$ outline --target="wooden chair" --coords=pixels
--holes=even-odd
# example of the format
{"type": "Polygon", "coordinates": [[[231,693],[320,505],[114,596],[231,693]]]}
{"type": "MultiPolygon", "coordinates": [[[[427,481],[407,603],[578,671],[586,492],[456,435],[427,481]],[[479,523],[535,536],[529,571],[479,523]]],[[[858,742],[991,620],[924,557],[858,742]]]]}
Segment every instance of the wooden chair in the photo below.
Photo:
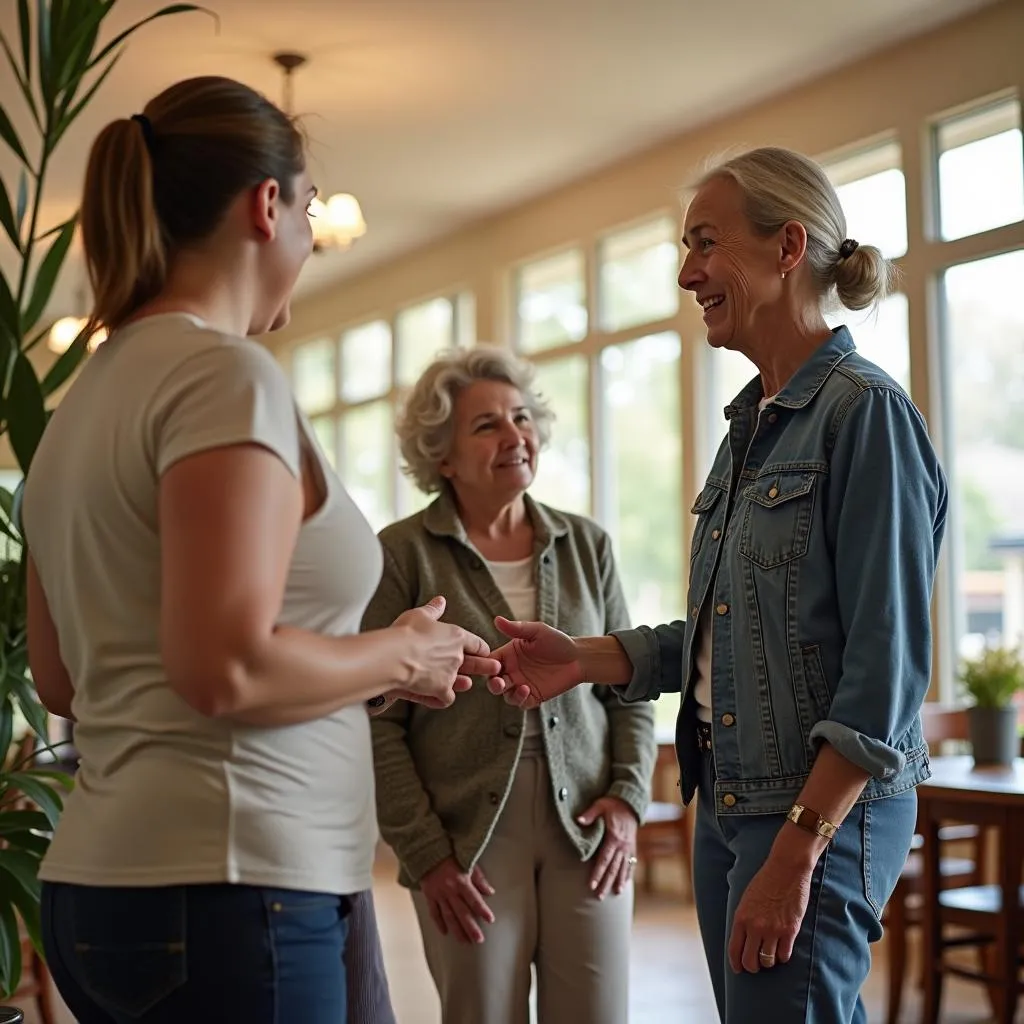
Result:
{"type": "MultiPolygon", "coordinates": [[[[909,857],[885,912],[888,947],[888,991],[887,1024],[897,1024],[900,1016],[905,979],[909,930],[921,926],[924,882],[924,868],[922,852],[923,838],[919,832],[914,837],[909,857]]],[[[970,856],[944,856],[939,860],[944,890],[980,885],[985,859],[986,832],[972,825],[945,825],[939,831],[939,842],[945,844],[957,842],[968,844],[970,856]]],[[[967,716],[964,710],[928,702],[922,710],[922,721],[925,740],[933,751],[943,742],[967,740],[967,716]]]]}
{"type": "Polygon", "coordinates": [[[637,834],[637,863],[643,867],[643,885],[645,893],[654,894],[653,862],[662,858],[673,858],[682,863],[687,887],[687,898],[692,899],[692,852],[691,825],[685,808],[667,781],[670,773],[679,776],[674,744],[664,743],[659,745],[652,786],[653,799],[637,834]]]}

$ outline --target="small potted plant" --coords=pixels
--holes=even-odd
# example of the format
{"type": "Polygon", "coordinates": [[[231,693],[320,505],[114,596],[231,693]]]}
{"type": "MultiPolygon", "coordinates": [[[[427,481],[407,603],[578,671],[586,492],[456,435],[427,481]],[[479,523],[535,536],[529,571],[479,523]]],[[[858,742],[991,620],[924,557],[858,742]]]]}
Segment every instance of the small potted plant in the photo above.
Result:
{"type": "Polygon", "coordinates": [[[968,709],[969,732],[976,764],[1012,765],[1020,750],[1020,741],[1018,737],[1018,709],[1013,699],[1018,692],[1024,690],[1024,657],[1019,649],[995,646],[986,648],[979,657],[965,661],[959,678],[972,704],[968,709]]]}

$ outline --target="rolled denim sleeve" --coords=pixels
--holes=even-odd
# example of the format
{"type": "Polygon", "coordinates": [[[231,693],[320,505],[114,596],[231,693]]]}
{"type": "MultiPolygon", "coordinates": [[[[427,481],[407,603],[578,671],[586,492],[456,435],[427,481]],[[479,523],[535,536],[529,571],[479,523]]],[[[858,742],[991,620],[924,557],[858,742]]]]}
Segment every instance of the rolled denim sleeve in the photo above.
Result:
{"type": "Polygon", "coordinates": [[[629,684],[614,687],[620,699],[626,703],[655,700],[663,693],[680,693],[682,686],[682,659],[685,622],[680,620],[654,627],[642,626],[632,629],[609,631],[623,647],[634,671],[629,684]]]}
{"type": "Polygon", "coordinates": [[[868,388],[854,398],[837,431],[826,492],[826,527],[834,557],[837,600],[845,642],[840,675],[827,718],[817,723],[810,732],[811,743],[828,742],[844,757],[882,781],[904,769],[906,757],[894,744],[911,728],[930,687],[932,650],[930,613],[933,584],[945,523],[948,497],[946,481],[920,415],[906,396],[892,388],[868,388]]]}

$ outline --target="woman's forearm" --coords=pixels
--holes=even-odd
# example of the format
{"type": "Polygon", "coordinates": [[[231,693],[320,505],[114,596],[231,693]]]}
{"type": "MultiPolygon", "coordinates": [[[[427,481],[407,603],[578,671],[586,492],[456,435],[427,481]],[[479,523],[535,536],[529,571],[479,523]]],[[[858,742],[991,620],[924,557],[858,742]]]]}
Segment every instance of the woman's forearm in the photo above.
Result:
{"type": "MultiPolygon", "coordinates": [[[[829,743],[823,743],[807,780],[795,803],[812,811],[828,822],[841,828],[843,822],[860,797],[871,775],[841,755],[829,743]]],[[[811,870],[826,847],[826,840],[787,820],[783,825],[773,845],[772,856],[791,864],[797,870],[811,870]]]]}
{"type": "Polygon", "coordinates": [[[186,700],[203,713],[255,726],[284,726],[318,719],[351,704],[359,704],[389,689],[407,686],[415,671],[416,647],[411,629],[399,626],[350,636],[330,637],[291,627],[277,627],[263,643],[248,650],[245,658],[192,649],[189,655],[167,657],[170,681],[186,700]]]}
{"type": "Polygon", "coordinates": [[[582,680],[590,683],[608,685],[627,685],[633,676],[633,667],[621,643],[613,636],[575,638],[575,642],[582,680]]]}

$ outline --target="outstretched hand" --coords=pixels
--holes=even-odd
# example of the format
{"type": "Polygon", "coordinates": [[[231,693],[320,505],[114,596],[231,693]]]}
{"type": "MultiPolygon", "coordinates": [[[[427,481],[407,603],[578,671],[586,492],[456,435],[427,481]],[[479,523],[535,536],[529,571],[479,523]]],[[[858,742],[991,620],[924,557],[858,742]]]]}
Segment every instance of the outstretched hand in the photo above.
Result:
{"type": "Polygon", "coordinates": [[[498,616],[495,620],[496,627],[510,639],[508,643],[491,652],[491,657],[501,662],[501,675],[488,680],[488,688],[492,694],[503,696],[508,704],[529,710],[579,684],[584,679],[575,641],[567,635],[541,622],[517,622],[498,616]]]}

